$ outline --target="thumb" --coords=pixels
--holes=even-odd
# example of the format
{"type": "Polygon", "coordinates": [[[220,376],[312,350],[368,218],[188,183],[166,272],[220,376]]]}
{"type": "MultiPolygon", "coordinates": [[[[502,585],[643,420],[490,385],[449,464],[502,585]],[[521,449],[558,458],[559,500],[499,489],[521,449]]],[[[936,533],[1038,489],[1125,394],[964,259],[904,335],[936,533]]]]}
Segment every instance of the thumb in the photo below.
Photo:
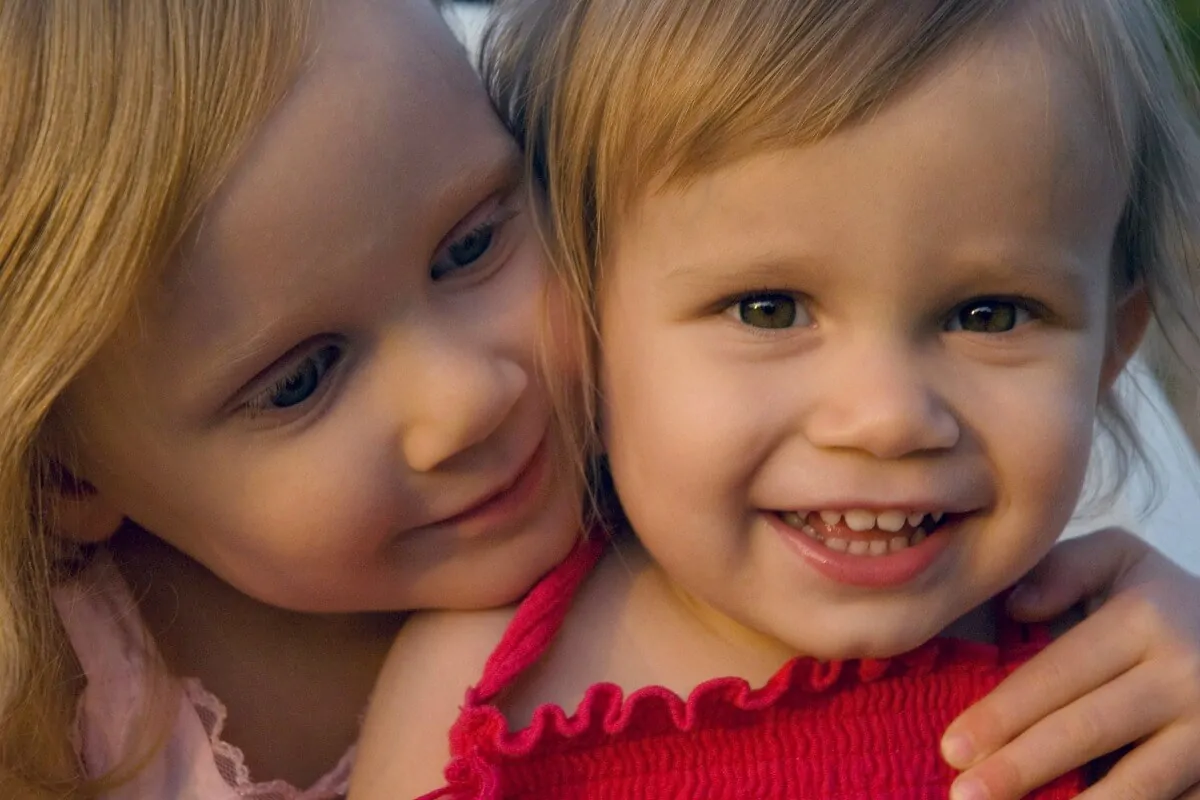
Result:
{"type": "Polygon", "coordinates": [[[1149,550],[1147,545],[1128,531],[1118,528],[1107,528],[1058,543],[1015,587],[1008,600],[1008,612],[1020,621],[1044,621],[1058,616],[1085,599],[1090,600],[1089,607],[1103,601],[1114,583],[1149,550]]]}

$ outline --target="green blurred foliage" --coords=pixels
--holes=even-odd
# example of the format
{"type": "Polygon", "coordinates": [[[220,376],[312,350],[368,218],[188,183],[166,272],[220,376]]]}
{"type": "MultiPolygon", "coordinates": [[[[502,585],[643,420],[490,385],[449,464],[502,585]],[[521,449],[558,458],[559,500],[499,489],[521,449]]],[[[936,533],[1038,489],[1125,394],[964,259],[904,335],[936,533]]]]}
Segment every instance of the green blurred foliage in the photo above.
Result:
{"type": "Polygon", "coordinates": [[[1200,0],[1175,0],[1175,8],[1183,27],[1184,37],[1192,52],[1194,62],[1200,69],[1200,0]]]}

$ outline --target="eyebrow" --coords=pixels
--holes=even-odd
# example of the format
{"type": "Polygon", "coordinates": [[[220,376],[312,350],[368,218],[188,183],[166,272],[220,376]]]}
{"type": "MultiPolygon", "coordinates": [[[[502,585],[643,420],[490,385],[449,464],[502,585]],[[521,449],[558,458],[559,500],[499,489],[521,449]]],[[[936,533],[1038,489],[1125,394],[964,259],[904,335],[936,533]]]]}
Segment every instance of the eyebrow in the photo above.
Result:
{"type": "Polygon", "coordinates": [[[959,259],[956,263],[970,270],[964,273],[964,281],[986,281],[1001,285],[1009,284],[1019,287],[1033,285],[1049,286],[1054,293],[1069,296],[1082,295],[1093,285],[1097,277],[1089,267],[1067,253],[1054,254],[1050,253],[1039,254],[1035,252],[1023,255],[1013,253],[1009,258],[1002,253],[992,257],[959,259]]]}
{"type": "MultiPolygon", "coordinates": [[[[1006,255],[1001,252],[991,256],[948,258],[944,262],[952,268],[951,276],[961,274],[961,282],[988,282],[1000,285],[1026,286],[1032,284],[1050,284],[1055,293],[1072,294],[1083,293],[1094,284],[1096,277],[1087,266],[1065,254],[1056,257],[1046,254],[1032,258],[1036,253],[1006,255]]],[[[818,276],[830,268],[815,257],[764,253],[747,257],[735,256],[725,259],[719,254],[682,262],[669,267],[663,279],[673,284],[711,284],[714,280],[749,285],[761,284],[764,288],[794,276],[818,276]]]]}
{"type": "Polygon", "coordinates": [[[718,254],[714,256],[703,256],[697,259],[680,262],[669,267],[663,279],[671,283],[711,282],[717,275],[722,280],[736,280],[743,283],[751,283],[757,280],[766,283],[778,281],[781,276],[796,273],[809,274],[822,269],[816,259],[792,256],[777,256],[766,253],[745,258],[740,256],[723,258],[718,254]]]}
{"type": "Polygon", "coordinates": [[[465,198],[479,195],[478,186],[492,190],[483,199],[500,191],[507,191],[517,187],[523,175],[523,166],[520,156],[513,147],[506,147],[505,152],[496,154],[466,170],[457,171],[454,177],[430,193],[437,208],[454,208],[454,218],[447,223],[440,222],[448,235],[462,218],[477,206],[478,201],[467,207],[465,198]]]}

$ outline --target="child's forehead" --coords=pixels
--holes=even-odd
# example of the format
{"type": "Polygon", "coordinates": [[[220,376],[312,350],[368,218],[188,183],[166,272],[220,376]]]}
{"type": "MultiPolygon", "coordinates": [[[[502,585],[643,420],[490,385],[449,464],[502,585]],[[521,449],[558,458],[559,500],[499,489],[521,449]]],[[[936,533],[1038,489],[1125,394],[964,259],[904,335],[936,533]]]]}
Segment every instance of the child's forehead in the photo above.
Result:
{"type": "Polygon", "coordinates": [[[692,257],[704,261],[711,231],[720,227],[745,250],[775,246],[756,240],[764,224],[795,236],[787,241],[820,262],[861,245],[862,220],[919,238],[918,229],[932,217],[958,236],[952,247],[964,247],[974,260],[1006,260],[996,253],[1013,254],[1014,242],[1026,242],[1020,260],[1028,260],[1038,244],[1092,229],[1099,219],[1112,237],[1128,188],[1108,153],[1105,128],[1086,96],[1086,86],[1069,70],[1055,70],[1052,58],[1033,58],[1022,48],[978,50],[936,72],[872,116],[810,143],[766,149],[655,187],[632,205],[610,231],[616,247],[622,243],[626,224],[669,232],[672,252],[698,243],[692,257]]]}
{"type": "Polygon", "coordinates": [[[154,339],[154,356],[176,370],[258,356],[261,352],[280,348],[294,332],[332,309],[360,310],[402,294],[401,276],[423,274],[448,233],[486,197],[512,185],[519,167],[514,143],[500,125],[457,42],[428,3],[346,3],[344,15],[325,22],[307,70],[245,148],[161,275],[147,287],[130,327],[135,340],[154,339]]]}
{"type": "MultiPolygon", "coordinates": [[[[919,79],[897,91],[866,114],[816,136],[798,127],[756,140],[729,141],[702,154],[683,148],[666,159],[667,166],[648,179],[644,173],[620,169],[620,160],[611,161],[614,173],[609,185],[620,185],[620,201],[610,222],[634,214],[645,199],[689,191],[703,176],[736,170],[738,164],[806,148],[822,153],[847,152],[856,154],[863,166],[885,172],[903,155],[901,142],[940,148],[977,149],[973,140],[962,135],[966,116],[987,122],[980,127],[984,135],[996,139],[986,158],[976,159],[981,179],[989,170],[1019,168],[1052,172],[1068,182],[1089,182],[1099,191],[1113,189],[1112,175],[1124,176],[1121,161],[1113,152],[1111,132],[1090,78],[1069,54],[1046,46],[1045,39],[1011,27],[937,60],[919,79]]],[[[823,157],[811,161],[814,179],[823,171],[823,157]]],[[[692,195],[695,202],[720,202],[718,197],[692,195]]]]}
{"type": "MultiPolygon", "coordinates": [[[[936,87],[953,81],[966,92],[1008,92],[1017,110],[1028,114],[1029,137],[1051,134],[1080,139],[1100,131],[1106,139],[1099,147],[1126,173],[1133,122],[1119,71],[1093,62],[1089,48],[1075,43],[1070,48],[1049,14],[1028,11],[1037,4],[1020,4],[1016,13],[988,18],[945,32],[941,46],[921,53],[921,43],[895,38],[877,64],[856,52],[872,44],[869,30],[860,31],[864,41],[830,45],[827,53],[791,58],[764,51],[769,40],[744,48],[742,59],[757,64],[744,68],[742,78],[767,78],[751,82],[716,67],[674,42],[649,43],[646,50],[659,49],[656,60],[679,68],[663,70],[675,76],[644,82],[635,76],[625,104],[599,99],[609,124],[592,127],[593,141],[586,147],[596,153],[598,208],[619,219],[641,198],[671,187],[686,186],[693,178],[745,158],[776,150],[806,146],[894,115],[895,107],[912,107],[936,87]],[[890,73],[880,68],[891,61],[898,65],[890,73]]],[[[814,41],[817,52],[826,44],[814,41]]]]}
{"type": "Polygon", "coordinates": [[[272,289],[272,270],[320,261],[313,271],[335,281],[339,261],[351,260],[379,245],[380,236],[410,233],[443,236],[444,228],[457,220],[464,198],[512,168],[514,145],[499,125],[464,53],[431,4],[420,2],[341,2],[321,25],[307,68],[247,144],[182,243],[161,284],[168,298],[182,299],[210,273],[230,272],[249,289],[256,280],[272,289]],[[330,233],[343,234],[356,225],[361,230],[351,249],[330,233]],[[243,268],[258,264],[257,277],[243,268]]]}

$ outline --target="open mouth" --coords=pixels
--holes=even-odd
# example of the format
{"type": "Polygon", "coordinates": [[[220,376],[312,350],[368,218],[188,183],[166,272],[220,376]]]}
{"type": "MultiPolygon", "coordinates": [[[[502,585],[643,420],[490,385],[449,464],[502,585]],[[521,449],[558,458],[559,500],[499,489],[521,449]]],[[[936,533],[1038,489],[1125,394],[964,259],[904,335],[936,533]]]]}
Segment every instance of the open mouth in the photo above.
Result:
{"type": "Polygon", "coordinates": [[[880,511],[852,510],[841,511],[823,510],[819,511],[783,511],[775,513],[782,522],[832,551],[858,556],[878,557],[900,552],[920,544],[947,524],[955,516],[941,511],[921,511],[887,510],[880,511]]]}

